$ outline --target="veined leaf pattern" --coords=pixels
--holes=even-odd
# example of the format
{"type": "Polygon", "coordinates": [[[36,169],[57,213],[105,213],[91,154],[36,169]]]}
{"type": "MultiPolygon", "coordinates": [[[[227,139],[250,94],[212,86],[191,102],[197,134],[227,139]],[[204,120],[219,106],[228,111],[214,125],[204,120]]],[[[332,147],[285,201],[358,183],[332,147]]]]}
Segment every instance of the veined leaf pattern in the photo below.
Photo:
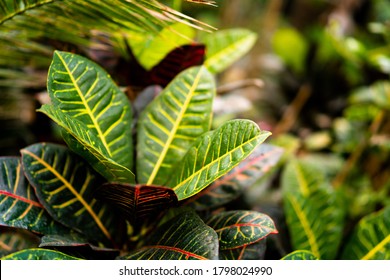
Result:
{"type": "Polygon", "coordinates": [[[70,149],[81,156],[89,162],[92,167],[109,181],[112,181],[130,183],[135,182],[135,176],[129,169],[111,160],[102,146],[97,136],[91,133],[86,125],[80,121],[73,119],[66,114],[51,105],[43,105],[38,111],[47,115],[60,126],[63,130],[62,134],[70,149]]]}
{"type": "Polygon", "coordinates": [[[204,36],[203,41],[206,45],[207,52],[206,57],[204,64],[212,73],[218,73],[224,70],[233,63],[240,58],[245,54],[252,48],[255,43],[257,39],[257,34],[249,30],[237,28],[235,29],[231,29],[218,31],[204,36]]]}
{"type": "Polygon", "coordinates": [[[221,250],[219,252],[219,259],[222,260],[262,260],[264,259],[267,246],[266,245],[266,239],[263,239],[259,241],[258,242],[233,249],[221,250]]]}
{"type": "Polygon", "coordinates": [[[177,206],[178,202],[176,195],[172,189],[159,186],[137,185],[133,185],[114,183],[106,183],[101,186],[95,195],[101,199],[116,206],[130,222],[136,224],[152,217],[155,218],[171,207],[177,206]]]}
{"type": "Polygon", "coordinates": [[[270,217],[264,214],[253,211],[227,211],[212,216],[206,223],[215,230],[219,238],[220,250],[234,249],[254,243],[266,237],[270,234],[274,234],[278,232],[275,227],[274,223],[270,217]]]}
{"type": "Polygon", "coordinates": [[[129,169],[132,168],[133,159],[131,125],[132,117],[131,106],[126,96],[114,83],[106,72],[99,66],[95,63],[81,56],[70,53],[55,51],[52,63],[49,70],[48,79],[48,91],[53,105],[72,118],[83,122],[94,135],[96,135],[102,146],[112,160],[129,169]]]}
{"type": "Polygon", "coordinates": [[[27,249],[13,253],[9,255],[2,257],[1,260],[78,260],[80,259],[75,257],[56,251],[47,249],[35,248],[33,249],[27,249]]]}
{"type": "Polygon", "coordinates": [[[4,228],[0,228],[0,257],[8,255],[14,252],[30,248],[36,248],[39,244],[40,238],[36,235],[27,230],[23,230],[19,229],[2,227],[4,228]]]}
{"type": "Polygon", "coordinates": [[[38,200],[35,194],[34,190],[25,177],[19,157],[0,157],[0,225],[25,229],[42,234],[66,233],[70,230],[57,223],[47,212],[42,204],[38,200]]]}
{"type": "Polygon", "coordinates": [[[225,204],[235,199],[244,192],[244,190],[252,185],[269,171],[278,163],[280,158],[283,153],[283,149],[272,145],[263,143],[257,147],[251,154],[228,173],[217,180],[197,195],[191,198],[189,202],[199,211],[217,207],[225,204]]]}
{"type": "Polygon", "coordinates": [[[212,103],[215,93],[214,77],[203,67],[192,67],[178,75],[164,90],[142,113],[138,122],[137,162],[138,178],[138,183],[150,185],[163,185],[167,182],[175,164],[181,160],[196,138],[209,130],[211,121],[212,103]]]}
{"type": "Polygon", "coordinates": [[[177,166],[170,180],[167,185],[175,190],[179,200],[185,199],[199,192],[217,179],[231,170],[250,154],[254,149],[268,137],[272,133],[265,131],[261,131],[259,127],[253,122],[248,120],[233,120],[227,122],[214,131],[211,131],[200,136],[177,166]]]}
{"type": "Polygon", "coordinates": [[[292,252],[282,258],[282,260],[318,260],[318,256],[317,258],[312,252],[305,250],[298,250],[293,252],[292,252]]]}
{"type": "Polygon", "coordinates": [[[218,255],[218,237],[214,230],[206,225],[194,211],[189,211],[178,215],[160,226],[150,239],[145,246],[121,258],[122,259],[141,260],[183,260],[185,259],[196,260],[217,259],[218,255]]]}
{"type": "Polygon", "coordinates": [[[64,146],[52,144],[39,143],[30,146],[22,150],[22,159],[27,177],[34,187],[38,198],[50,214],[58,221],[84,234],[92,240],[108,243],[119,237],[120,224],[115,217],[115,213],[106,205],[97,201],[94,197],[95,188],[103,182],[102,178],[81,159],[64,146]]]}
{"type": "Polygon", "coordinates": [[[329,182],[324,181],[320,171],[310,165],[298,160],[293,160],[288,163],[282,175],[282,185],[284,206],[288,228],[290,233],[292,246],[294,250],[306,250],[311,251],[318,259],[334,259],[338,251],[342,236],[344,220],[344,209],[337,194],[332,189],[329,182]]]}
{"type": "Polygon", "coordinates": [[[386,207],[385,209],[362,218],[355,228],[348,242],[342,255],[342,259],[347,259],[378,260],[390,260],[390,207],[386,207]]]}

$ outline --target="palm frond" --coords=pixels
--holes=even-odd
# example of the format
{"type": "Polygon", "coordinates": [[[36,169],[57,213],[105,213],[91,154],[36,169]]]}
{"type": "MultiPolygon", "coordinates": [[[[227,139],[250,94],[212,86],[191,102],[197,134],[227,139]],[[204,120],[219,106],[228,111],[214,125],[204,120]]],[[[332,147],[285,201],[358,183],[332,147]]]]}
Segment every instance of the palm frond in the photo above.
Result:
{"type": "Polygon", "coordinates": [[[156,0],[0,0],[0,69],[12,68],[16,70],[24,70],[26,66],[45,70],[49,65],[52,53],[55,47],[55,43],[65,43],[71,49],[79,50],[85,48],[105,48],[104,44],[99,44],[100,40],[93,40],[93,38],[99,37],[107,41],[115,50],[124,55],[127,53],[123,38],[127,38],[136,32],[145,33],[155,33],[173,22],[181,21],[199,28],[209,29],[209,27],[162,4],[156,0]]]}

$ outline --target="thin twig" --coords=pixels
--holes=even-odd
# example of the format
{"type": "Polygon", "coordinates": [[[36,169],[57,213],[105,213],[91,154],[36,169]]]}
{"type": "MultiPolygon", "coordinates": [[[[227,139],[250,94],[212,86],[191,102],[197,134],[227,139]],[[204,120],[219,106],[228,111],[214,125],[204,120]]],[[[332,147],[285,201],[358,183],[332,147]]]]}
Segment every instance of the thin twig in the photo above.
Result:
{"type": "Polygon", "coordinates": [[[236,90],[242,89],[248,87],[256,87],[261,88],[264,86],[264,82],[260,79],[243,79],[245,80],[240,80],[222,85],[217,88],[217,93],[218,95],[222,95],[230,92],[236,90]]]}

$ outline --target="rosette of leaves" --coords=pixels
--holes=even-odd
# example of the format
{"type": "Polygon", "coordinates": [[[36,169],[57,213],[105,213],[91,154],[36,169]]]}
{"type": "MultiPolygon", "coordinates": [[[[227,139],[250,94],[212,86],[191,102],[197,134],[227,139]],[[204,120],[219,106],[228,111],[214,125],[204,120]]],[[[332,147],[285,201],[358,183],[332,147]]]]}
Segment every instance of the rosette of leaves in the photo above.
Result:
{"type": "MultiPolygon", "coordinates": [[[[276,164],[280,152],[269,162],[271,147],[252,158],[249,157],[271,133],[260,129],[254,122],[247,120],[232,120],[211,131],[212,104],[215,93],[214,76],[203,66],[191,67],[181,72],[144,108],[134,124],[132,104],[101,67],[84,57],[70,53],[56,51],[48,74],[48,88],[51,104],[43,105],[39,111],[47,115],[60,127],[66,146],[48,143],[37,143],[21,150],[21,158],[1,158],[0,223],[5,226],[27,229],[41,237],[40,248],[28,249],[10,255],[5,259],[95,258],[112,258],[125,250],[120,258],[131,259],[231,259],[260,258],[266,236],[277,233],[273,220],[266,215],[252,211],[236,211],[222,212],[215,216],[202,218],[193,210],[185,210],[180,206],[206,188],[229,174],[240,174],[245,177],[250,175],[251,170],[267,171],[262,167],[276,164]],[[170,207],[181,213],[169,219],[163,215],[170,207]],[[268,161],[260,164],[262,157],[267,154],[268,161]],[[133,140],[133,127],[137,134],[133,140]]],[[[225,184],[231,183],[237,188],[239,178],[231,181],[225,178],[225,184]]]]}

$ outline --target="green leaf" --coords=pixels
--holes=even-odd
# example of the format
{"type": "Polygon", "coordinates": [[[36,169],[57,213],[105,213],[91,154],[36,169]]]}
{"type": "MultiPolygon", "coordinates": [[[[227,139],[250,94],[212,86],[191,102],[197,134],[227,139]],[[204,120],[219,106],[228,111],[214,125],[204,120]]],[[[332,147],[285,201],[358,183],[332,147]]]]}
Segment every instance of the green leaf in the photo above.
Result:
{"type": "Polygon", "coordinates": [[[37,111],[44,113],[59,125],[63,130],[63,137],[73,151],[81,156],[97,171],[109,181],[130,183],[135,181],[135,176],[129,169],[111,160],[102,146],[100,141],[97,136],[91,133],[85,124],[75,119],[73,119],[61,111],[50,105],[44,105],[37,111]]]}
{"type": "Polygon", "coordinates": [[[220,249],[219,255],[219,259],[222,260],[263,260],[265,256],[266,248],[267,248],[265,239],[263,239],[255,243],[249,245],[245,245],[241,247],[233,249],[221,250],[220,249]]]}
{"type": "Polygon", "coordinates": [[[196,141],[186,154],[181,162],[177,165],[171,178],[167,185],[175,190],[179,200],[182,200],[194,195],[204,189],[214,181],[231,170],[250,154],[254,149],[268,137],[272,133],[265,131],[261,131],[259,127],[253,122],[248,120],[233,120],[227,122],[215,130],[204,134],[196,141]]]}
{"type": "Polygon", "coordinates": [[[20,251],[17,252],[6,256],[1,258],[1,260],[78,260],[80,259],[57,251],[45,249],[41,249],[37,248],[39,249],[28,249],[20,251]]]}
{"type": "Polygon", "coordinates": [[[329,182],[325,181],[322,172],[318,170],[311,165],[302,161],[292,160],[287,165],[282,175],[282,188],[284,208],[286,215],[287,224],[291,239],[293,250],[310,250],[317,258],[324,259],[334,259],[338,251],[342,236],[345,212],[343,205],[336,192],[334,192],[329,182]]]}
{"type": "Polygon", "coordinates": [[[273,48],[276,54],[281,57],[285,64],[290,67],[296,72],[300,74],[304,71],[305,67],[305,61],[308,50],[308,45],[305,39],[296,29],[292,28],[280,28],[274,35],[272,45],[273,43],[273,48]],[[291,51],[291,46],[294,46],[294,51],[291,51]]]}
{"type": "Polygon", "coordinates": [[[30,248],[34,248],[38,247],[40,238],[36,235],[26,230],[22,230],[13,228],[8,228],[4,227],[0,229],[0,258],[7,255],[17,251],[30,248]]]}
{"type": "Polygon", "coordinates": [[[355,228],[348,242],[342,255],[342,259],[346,259],[377,260],[390,260],[390,207],[386,207],[386,208],[378,212],[369,215],[361,219],[361,220],[355,228]]]}
{"type": "Polygon", "coordinates": [[[131,106],[126,96],[114,83],[106,72],[99,66],[93,62],[81,56],[69,53],[56,51],[54,54],[52,63],[49,70],[48,79],[48,90],[53,106],[57,109],[65,113],[72,119],[78,120],[84,123],[99,142],[94,144],[103,149],[108,158],[126,168],[131,169],[133,165],[133,150],[131,124],[132,120],[132,115],[131,106]]]}
{"type": "Polygon", "coordinates": [[[172,189],[158,186],[137,185],[133,185],[114,183],[108,183],[102,185],[96,193],[97,198],[101,199],[116,206],[127,219],[134,224],[141,222],[145,222],[145,220],[152,217],[155,218],[164,213],[164,211],[172,207],[177,206],[178,202],[176,195],[172,189]]]}
{"type": "Polygon", "coordinates": [[[267,144],[261,144],[245,159],[228,173],[217,180],[197,195],[191,198],[191,204],[198,211],[204,210],[221,206],[237,198],[246,189],[252,186],[257,181],[271,170],[271,168],[277,164],[280,158],[283,153],[283,149],[267,144]]]}
{"type": "Polygon", "coordinates": [[[150,70],[154,66],[158,64],[169,52],[178,47],[192,42],[192,39],[195,35],[194,29],[188,25],[180,22],[178,22],[167,26],[158,33],[154,33],[148,32],[144,33],[138,32],[133,32],[131,37],[128,42],[134,54],[138,61],[146,70],[150,70]]]}
{"type": "Polygon", "coordinates": [[[369,86],[359,88],[352,93],[350,98],[350,102],[354,104],[367,103],[374,104],[380,108],[388,110],[390,109],[390,82],[386,81],[378,81],[373,84],[369,86]]]}
{"type": "Polygon", "coordinates": [[[59,222],[82,233],[94,241],[99,241],[107,243],[107,241],[113,242],[118,241],[120,228],[120,222],[115,217],[115,213],[106,205],[97,201],[94,197],[94,193],[97,187],[103,182],[101,177],[80,158],[65,147],[53,144],[38,143],[30,146],[21,151],[23,164],[27,177],[35,189],[38,197],[49,213],[53,217],[59,222]]]}
{"type": "Polygon", "coordinates": [[[121,258],[121,259],[138,260],[178,260],[191,259],[196,260],[217,259],[218,255],[218,237],[214,230],[207,226],[199,217],[195,212],[189,211],[190,212],[185,212],[177,216],[165,223],[154,232],[147,244],[147,245],[121,258]]]}
{"type": "Polygon", "coordinates": [[[68,229],[54,221],[52,217],[47,212],[42,204],[38,200],[35,194],[34,190],[25,177],[22,166],[18,157],[0,157],[0,225],[25,229],[41,234],[46,234],[65,233],[70,231],[68,229]]]}
{"type": "Polygon", "coordinates": [[[211,73],[220,73],[248,52],[254,45],[257,39],[257,34],[249,30],[236,28],[238,29],[232,29],[224,30],[205,35],[202,40],[206,46],[206,59],[204,63],[211,73]]]}
{"type": "Polygon", "coordinates": [[[220,250],[234,249],[249,245],[259,241],[271,234],[276,234],[277,232],[274,223],[270,217],[264,214],[253,211],[243,211],[235,210],[220,213],[212,216],[206,223],[215,230],[219,238],[220,250]]]}
{"type": "Polygon", "coordinates": [[[305,250],[298,250],[293,252],[292,252],[282,258],[282,260],[318,260],[318,256],[317,258],[312,252],[305,250]]]}
{"type": "Polygon", "coordinates": [[[215,84],[213,76],[203,67],[192,67],[179,74],[165,89],[158,97],[151,102],[141,115],[138,122],[137,157],[138,183],[145,184],[164,185],[167,181],[176,163],[179,162],[198,136],[209,130],[211,121],[212,108],[212,104],[215,93],[215,84]]]}

